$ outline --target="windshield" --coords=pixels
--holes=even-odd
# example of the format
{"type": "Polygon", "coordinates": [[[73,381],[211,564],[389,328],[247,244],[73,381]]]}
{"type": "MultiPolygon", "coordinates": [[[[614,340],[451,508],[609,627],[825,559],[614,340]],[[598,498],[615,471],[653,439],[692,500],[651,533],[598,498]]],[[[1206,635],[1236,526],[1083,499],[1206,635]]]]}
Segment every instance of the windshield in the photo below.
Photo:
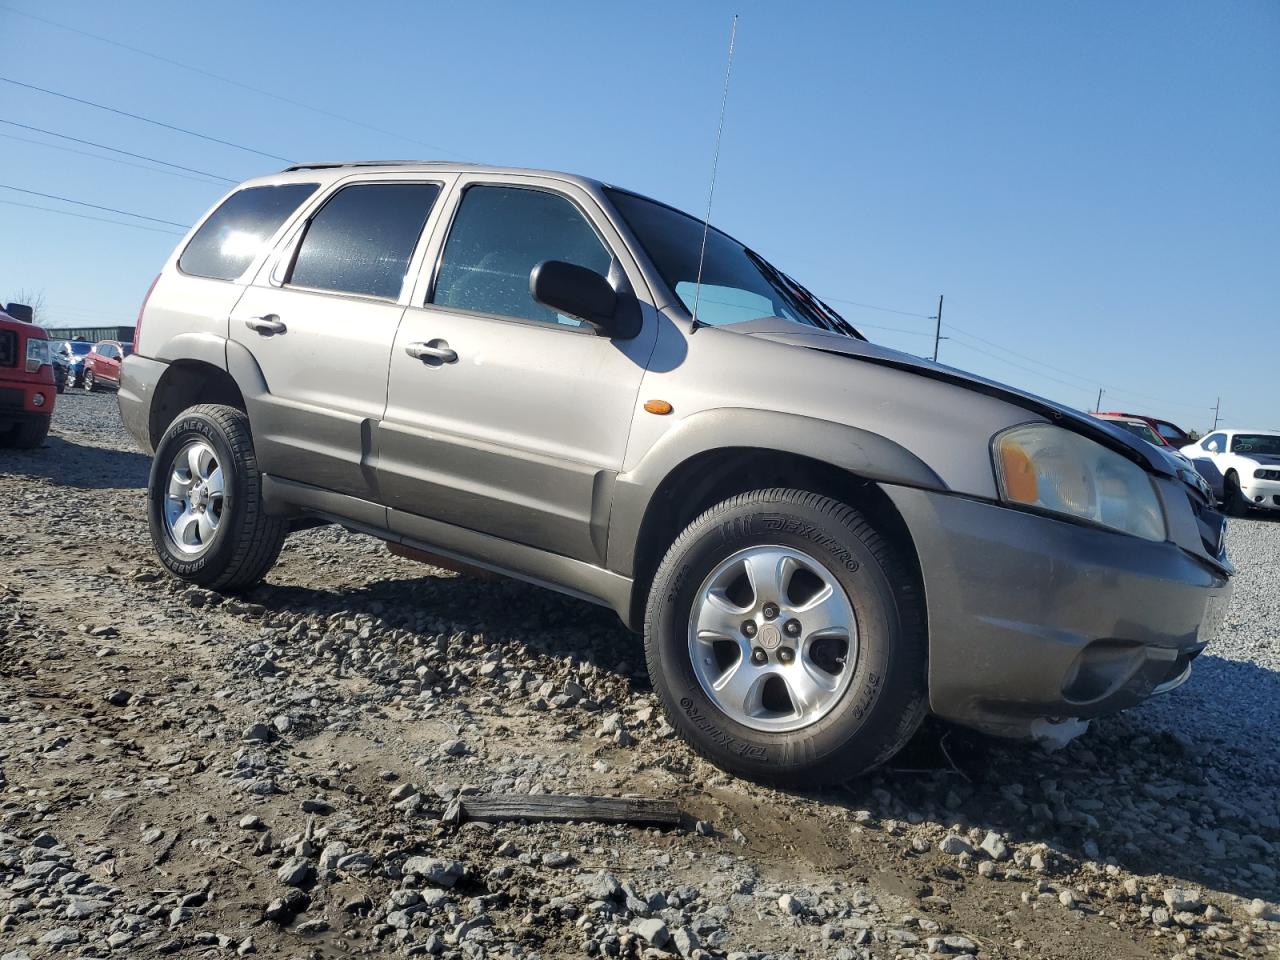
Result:
{"type": "Polygon", "coordinates": [[[866,339],[836,312],[755,253],[713,227],[706,234],[705,256],[703,252],[704,223],[665,205],[610,187],[606,192],[651,259],[658,272],[688,310],[703,325],[728,325],[766,317],[776,317],[861,339],[866,339]],[[700,260],[702,264],[700,291],[697,284],[700,260]]]}
{"type": "Polygon", "coordinates": [[[1157,429],[1160,435],[1171,442],[1178,440],[1185,435],[1175,425],[1164,422],[1157,422],[1157,429]]]}
{"type": "Polygon", "coordinates": [[[1157,446],[1167,446],[1161,438],[1149,425],[1143,422],[1139,422],[1116,420],[1110,420],[1113,424],[1157,446]]]}
{"type": "Polygon", "coordinates": [[[1243,454],[1257,455],[1280,456],[1280,434],[1237,434],[1232,437],[1231,446],[1231,452],[1243,454]]]}

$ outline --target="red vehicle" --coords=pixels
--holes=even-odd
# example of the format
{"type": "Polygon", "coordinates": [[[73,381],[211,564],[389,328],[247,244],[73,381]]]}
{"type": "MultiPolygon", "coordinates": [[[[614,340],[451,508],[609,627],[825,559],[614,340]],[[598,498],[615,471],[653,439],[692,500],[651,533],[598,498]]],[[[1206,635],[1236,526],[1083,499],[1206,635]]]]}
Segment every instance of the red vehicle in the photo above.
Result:
{"type": "Polygon", "coordinates": [[[132,351],[132,344],[123,344],[118,341],[100,341],[94,345],[84,361],[83,385],[86,390],[93,391],[100,387],[119,388],[121,363],[132,351]]]}
{"type": "Polygon", "coordinates": [[[1193,438],[1184,430],[1172,422],[1138,414],[1114,411],[1102,412],[1102,416],[1115,416],[1132,418],[1142,420],[1149,424],[1166,444],[1174,449],[1178,449],[1194,442],[1193,438]]]}
{"type": "Polygon", "coordinates": [[[49,431],[56,394],[55,380],[46,332],[32,322],[32,311],[29,306],[10,303],[0,313],[0,447],[35,448],[42,444],[49,431]]]}

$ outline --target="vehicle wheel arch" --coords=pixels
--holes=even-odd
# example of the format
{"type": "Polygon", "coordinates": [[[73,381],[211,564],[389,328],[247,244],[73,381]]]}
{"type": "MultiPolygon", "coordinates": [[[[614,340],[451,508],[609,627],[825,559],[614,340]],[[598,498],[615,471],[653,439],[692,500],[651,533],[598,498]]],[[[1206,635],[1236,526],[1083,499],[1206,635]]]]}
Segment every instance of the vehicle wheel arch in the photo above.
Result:
{"type": "Polygon", "coordinates": [[[796,489],[829,497],[859,510],[898,551],[923,598],[921,570],[915,542],[905,521],[877,480],[824,459],[784,449],[765,447],[719,447],[694,453],[671,468],[651,492],[636,532],[630,570],[634,583],[627,625],[634,629],[642,623],[649,587],[663,557],[678,535],[705,510],[729,498],[755,490],[774,488],[796,489]]]}
{"type": "Polygon", "coordinates": [[[148,430],[153,450],[169,427],[183,411],[198,404],[221,404],[248,412],[243,394],[234,378],[223,368],[203,360],[182,359],[171,362],[157,383],[150,407],[148,430]]]}

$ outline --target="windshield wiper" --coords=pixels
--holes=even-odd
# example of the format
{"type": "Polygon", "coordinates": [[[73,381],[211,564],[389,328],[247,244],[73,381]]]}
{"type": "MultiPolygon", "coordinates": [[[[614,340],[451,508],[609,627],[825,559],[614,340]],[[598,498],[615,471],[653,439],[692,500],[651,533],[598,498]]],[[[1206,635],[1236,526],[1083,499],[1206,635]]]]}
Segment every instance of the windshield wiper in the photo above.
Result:
{"type": "Polygon", "coordinates": [[[743,248],[746,254],[787,299],[792,300],[792,306],[799,308],[798,312],[817,321],[816,325],[831,332],[835,332],[861,340],[867,340],[858,330],[835,311],[816,297],[800,284],[771,265],[768,261],[748,248],[743,248]]]}

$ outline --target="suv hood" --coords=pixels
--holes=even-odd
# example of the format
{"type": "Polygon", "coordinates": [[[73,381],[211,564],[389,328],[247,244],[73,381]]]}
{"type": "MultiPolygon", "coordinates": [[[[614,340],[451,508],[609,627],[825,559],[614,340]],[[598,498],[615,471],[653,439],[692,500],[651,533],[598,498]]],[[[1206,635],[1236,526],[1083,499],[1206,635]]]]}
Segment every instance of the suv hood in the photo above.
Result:
{"type": "Polygon", "coordinates": [[[933,379],[951,383],[1004,400],[1047,418],[1057,425],[1077,432],[1124,454],[1153,472],[1169,476],[1180,476],[1181,463],[1149,443],[1129,433],[1067,406],[961,370],[862,340],[777,318],[769,317],[721,327],[723,329],[788,345],[821,351],[883,366],[889,366],[933,379]]]}

